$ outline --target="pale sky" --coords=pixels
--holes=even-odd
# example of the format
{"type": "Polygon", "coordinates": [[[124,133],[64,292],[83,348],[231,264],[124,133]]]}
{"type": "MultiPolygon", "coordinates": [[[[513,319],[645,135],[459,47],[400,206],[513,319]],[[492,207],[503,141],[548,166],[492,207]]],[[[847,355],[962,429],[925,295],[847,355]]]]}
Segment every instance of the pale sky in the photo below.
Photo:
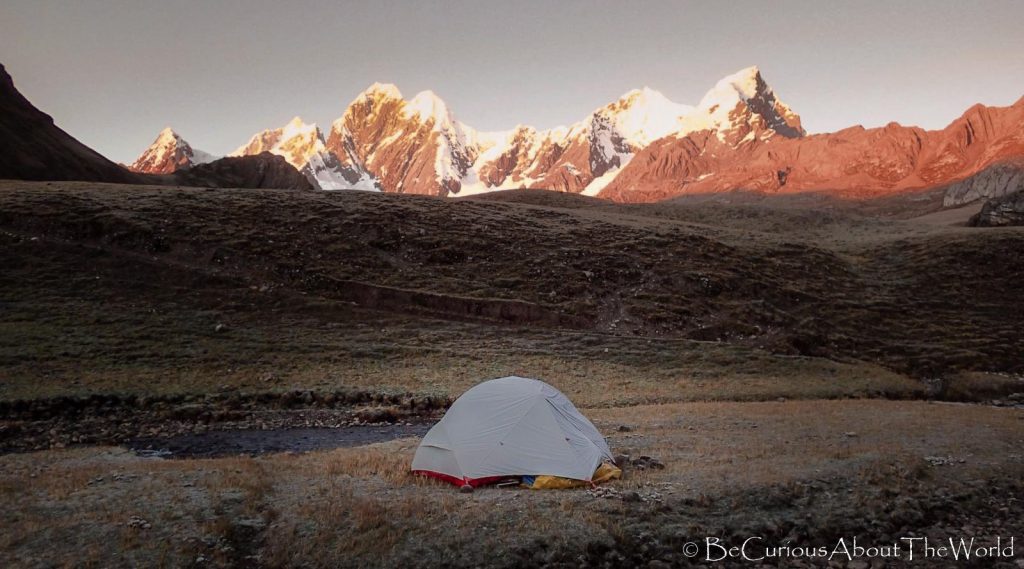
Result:
{"type": "Polygon", "coordinates": [[[651,86],[678,103],[696,104],[720,77],[755,64],[778,96],[801,115],[808,132],[827,132],[853,125],[880,126],[892,121],[940,129],[974,103],[1008,106],[1024,94],[1024,1],[754,1],[716,2],[652,1],[388,1],[344,2],[337,0],[1,0],[0,5],[0,58],[22,93],[75,137],[116,161],[131,162],[165,126],[171,126],[196,147],[220,155],[231,151],[259,130],[281,126],[296,114],[326,130],[353,98],[375,81],[395,83],[407,98],[426,88],[436,92],[460,120],[480,130],[503,130],[521,123],[543,128],[575,122],[634,87],[651,86]]]}

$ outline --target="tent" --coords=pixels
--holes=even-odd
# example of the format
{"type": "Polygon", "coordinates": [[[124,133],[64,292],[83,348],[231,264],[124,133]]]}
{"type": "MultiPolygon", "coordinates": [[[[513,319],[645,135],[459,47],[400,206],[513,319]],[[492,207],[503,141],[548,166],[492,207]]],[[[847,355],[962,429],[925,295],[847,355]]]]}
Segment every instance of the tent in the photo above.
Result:
{"type": "Polygon", "coordinates": [[[425,436],[417,450],[411,466],[415,473],[439,478],[460,486],[478,486],[514,476],[545,475],[589,481],[602,461],[613,461],[608,444],[591,422],[583,416],[563,393],[542,381],[514,376],[486,381],[471,388],[455,401],[445,415],[425,436]]]}

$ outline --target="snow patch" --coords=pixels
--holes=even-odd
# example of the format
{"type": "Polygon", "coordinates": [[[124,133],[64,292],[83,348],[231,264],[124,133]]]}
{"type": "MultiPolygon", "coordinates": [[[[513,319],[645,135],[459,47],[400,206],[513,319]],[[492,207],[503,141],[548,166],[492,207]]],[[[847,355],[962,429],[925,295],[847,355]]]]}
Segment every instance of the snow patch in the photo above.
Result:
{"type": "Polygon", "coordinates": [[[624,160],[620,167],[612,168],[600,176],[591,181],[582,191],[581,195],[589,196],[593,197],[598,195],[608,184],[612,182],[615,178],[629,162],[632,158],[632,154],[624,160]]]}
{"type": "Polygon", "coordinates": [[[681,120],[695,109],[691,106],[672,102],[661,93],[648,87],[626,93],[616,102],[596,112],[610,118],[610,126],[626,141],[635,148],[639,149],[678,130],[681,126],[681,120]]]}

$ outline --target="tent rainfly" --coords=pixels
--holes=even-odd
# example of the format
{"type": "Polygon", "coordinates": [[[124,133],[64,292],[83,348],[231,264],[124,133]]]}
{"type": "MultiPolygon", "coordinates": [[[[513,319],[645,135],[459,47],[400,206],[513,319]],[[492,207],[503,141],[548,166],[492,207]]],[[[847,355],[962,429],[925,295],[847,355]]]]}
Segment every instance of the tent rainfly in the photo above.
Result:
{"type": "Polygon", "coordinates": [[[552,476],[589,481],[602,461],[613,461],[607,442],[590,421],[584,417],[562,392],[542,381],[514,376],[486,381],[471,388],[455,401],[445,415],[425,436],[417,450],[412,465],[414,473],[438,478],[460,486],[479,486],[513,476],[552,476]]]}

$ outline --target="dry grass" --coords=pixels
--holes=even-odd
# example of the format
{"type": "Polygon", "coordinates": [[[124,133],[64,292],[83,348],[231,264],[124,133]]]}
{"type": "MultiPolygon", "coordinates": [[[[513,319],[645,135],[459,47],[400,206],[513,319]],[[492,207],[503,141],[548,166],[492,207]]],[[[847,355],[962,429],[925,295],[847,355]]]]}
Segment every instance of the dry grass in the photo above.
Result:
{"type": "MultiPolygon", "coordinates": [[[[624,531],[615,520],[658,519],[661,506],[655,502],[633,505],[591,498],[582,490],[555,492],[485,489],[465,496],[449,485],[409,475],[408,469],[417,441],[408,438],[375,445],[299,455],[170,461],[140,459],[113,449],[75,449],[0,457],[0,562],[6,566],[29,565],[28,555],[58,566],[74,558],[97,566],[126,564],[133,558],[137,565],[182,565],[201,552],[219,564],[246,564],[244,557],[257,554],[269,566],[396,566],[427,560],[434,564],[478,561],[493,551],[551,551],[571,543],[624,531]],[[135,514],[154,525],[150,530],[130,529],[124,523],[135,514]],[[259,531],[248,531],[245,520],[262,520],[259,531]]],[[[657,492],[672,509],[683,503],[712,506],[733,494],[761,488],[799,488],[799,483],[837,476],[863,487],[884,484],[898,490],[902,485],[980,479],[1007,473],[1024,474],[1024,412],[967,405],[851,400],[744,403],[710,402],[587,410],[615,450],[656,456],[667,464],[665,470],[627,471],[627,478],[612,485],[623,491],[657,492]],[[953,456],[966,462],[934,468],[923,461],[924,456],[953,456]],[[621,423],[633,426],[632,432],[616,432],[621,423]]]]}
{"type": "Polygon", "coordinates": [[[943,399],[954,401],[986,401],[1002,398],[1013,393],[1024,393],[1024,376],[1012,376],[1004,374],[1000,374],[977,372],[963,372],[949,376],[944,380],[941,386],[941,395],[943,399]]]}
{"type": "Polygon", "coordinates": [[[374,477],[394,485],[405,485],[414,484],[424,479],[412,475],[407,467],[412,461],[414,446],[419,441],[397,441],[396,443],[384,445],[374,445],[369,447],[333,450],[322,457],[321,465],[327,478],[343,476],[366,478],[374,477]]]}
{"type": "MultiPolygon", "coordinates": [[[[274,359],[279,350],[287,350],[289,345],[267,345],[259,359],[269,360],[265,365],[239,364],[228,369],[210,364],[199,368],[132,367],[103,370],[79,369],[70,384],[64,371],[41,368],[9,369],[9,380],[0,385],[0,399],[28,399],[96,393],[136,394],[144,396],[204,393],[229,388],[250,391],[282,391],[291,389],[354,390],[454,397],[482,380],[510,375],[542,378],[555,385],[582,406],[595,407],[711,400],[761,400],[778,398],[819,398],[881,396],[907,398],[923,394],[921,383],[873,364],[836,362],[818,358],[778,356],[759,350],[725,344],[661,339],[626,339],[570,332],[535,332],[533,336],[504,340],[494,328],[436,323],[438,336],[447,333],[447,340],[431,337],[431,342],[449,342],[452,346],[435,345],[431,350],[403,346],[414,341],[392,331],[392,355],[353,356],[352,352],[367,344],[386,340],[355,339],[341,335],[320,354],[301,362],[274,359]],[[475,334],[476,346],[463,348],[462,344],[475,334]],[[329,356],[330,362],[317,362],[329,356]]],[[[296,331],[296,342],[302,342],[307,331],[296,331]]],[[[333,337],[320,335],[318,342],[325,343],[333,337]]],[[[236,346],[243,352],[259,348],[236,346]]]]}

